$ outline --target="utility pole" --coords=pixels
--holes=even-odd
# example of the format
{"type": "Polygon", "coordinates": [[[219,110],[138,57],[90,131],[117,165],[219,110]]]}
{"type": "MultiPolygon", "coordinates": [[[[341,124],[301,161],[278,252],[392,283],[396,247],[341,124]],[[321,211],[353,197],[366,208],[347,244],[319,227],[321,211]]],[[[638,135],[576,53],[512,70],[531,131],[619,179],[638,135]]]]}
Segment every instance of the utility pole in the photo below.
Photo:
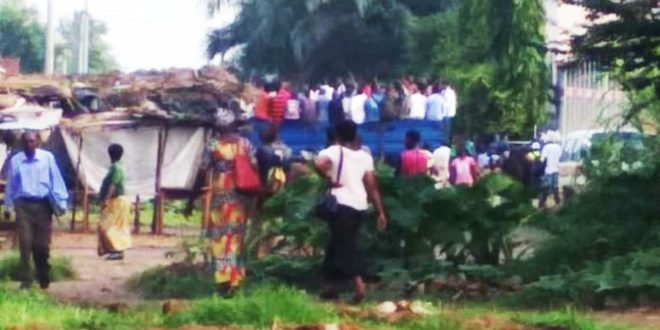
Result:
{"type": "Polygon", "coordinates": [[[90,31],[89,6],[89,2],[90,1],[86,0],[84,10],[81,14],[79,30],[78,47],[78,66],[77,70],[79,74],[87,74],[89,70],[89,53],[90,31]]]}
{"type": "Polygon", "coordinates": [[[53,4],[53,0],[48,0],[47,7],[47,22],[46,45],[45,61],[44,70],[45,75],[52,75],[54,71],[54,31],[53,4]]]}

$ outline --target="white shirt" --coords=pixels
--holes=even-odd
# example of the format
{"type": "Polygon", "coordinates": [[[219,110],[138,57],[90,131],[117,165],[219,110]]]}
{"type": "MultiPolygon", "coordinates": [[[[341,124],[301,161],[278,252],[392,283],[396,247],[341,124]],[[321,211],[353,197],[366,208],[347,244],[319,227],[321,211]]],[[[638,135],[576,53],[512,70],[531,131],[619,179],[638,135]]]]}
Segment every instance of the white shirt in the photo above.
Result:
{"type": "Polygon", "coordinates": [[[284,116],[285,119],[290,120],[296,120],[300,119],[300,102],[296,99],[291,99],[287,101],[286,110],[284,116]]]}
{"type": "Polygon", "coordinates": [[[357,124],[360,124],[364,123],[366,115],[365,112],[365,104],[368,98],[366,94],[362,93],[354,96],[350,99],[349,113],[351,120],[357,124]]]}
{"type": "Polygon", "coordinates": [[[325,97],[328,101],[332,100],[335,90],[334,88],[328,85],[322,85],[320,88],[325,90],[325,97]]]}
{"type": "Polygon", "coordinates": [[[562,150],[560,145],[556,143],[551,143],[544,146],[541,152],[541,161],[546,162],[545,173],[547,175],[559,173],[560,160],[562,154],[562,150]]]}
{"type": "Polygon", "coordinates": [[[374,165],[373,158],[366,152],[362,150],[354,150],[344,147],[336,146],[332,146],[323,150],[319,153],[319,157],[328,158],[333,163],[329,173],[334,183],[337,181],[337,175],[341,154],[343,152],[343,163],[339,183],[341,187],[332,189],[332,194],[336,197],[339,204],[351,207],[360,211],[368,210],[368,196],[363,180],[366,173],[374,171],[374,165]]]}
{"type": "Polygon", "coordinates": [[[450,173],[449,172],[449,167],[451,155],[451,149],[446,146],[441,146],[435,150],[432,155],[433,165],[438,172],[438,176],[441,178],[449,178],[450,173]]]}
{"type": "Polygon", "coordinates": [[[447,86],[443,92],[443,96],[445,100],[447,108],[447,116],[451,118],[452,118],[456,115],[457,103],[457,97],[456,93],[451,87],[447,86]]]}
{"type": "Polygon", "coordinates": [[[416,93],[411,95],[409,100],[410,104],[410,110],[409,117],[412,119],[419,119],[421,120],[425,118],[426,112],[426,107],[427,97],[420,93],[416,93]]]}

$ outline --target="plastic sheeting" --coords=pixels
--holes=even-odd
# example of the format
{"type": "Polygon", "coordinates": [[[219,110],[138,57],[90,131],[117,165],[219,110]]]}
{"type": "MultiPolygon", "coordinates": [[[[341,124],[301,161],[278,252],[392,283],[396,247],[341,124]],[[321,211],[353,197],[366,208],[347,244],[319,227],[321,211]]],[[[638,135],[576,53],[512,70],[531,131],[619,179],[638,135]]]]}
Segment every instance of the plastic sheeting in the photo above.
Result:
{"type": "MultiPolygon", "coordinates": [[[[143,198],[149,198],[155,196],[155,187],[158,145],[158,127],[140,127],[100,131],[96,130],[82,131],[83,141],[80,168],[80,178],[91,190],[98,192],[110,164],[107,148],[110,144],[115,143],[121,144],[125,150],[121,161],[126,175],[125,184],[126,196],[133,197],[139,195],[143,198]]],[[[162,171],[162,187],[177,189],[190,189],[193,185],[201,163],[205,144],[205,130],[201,128],[192,128],[177,127],[169,129],[165,149],[162,171]]],[[[74,168],[78,161],[79,136],[62,129],[62,137],[74,168]]]]}

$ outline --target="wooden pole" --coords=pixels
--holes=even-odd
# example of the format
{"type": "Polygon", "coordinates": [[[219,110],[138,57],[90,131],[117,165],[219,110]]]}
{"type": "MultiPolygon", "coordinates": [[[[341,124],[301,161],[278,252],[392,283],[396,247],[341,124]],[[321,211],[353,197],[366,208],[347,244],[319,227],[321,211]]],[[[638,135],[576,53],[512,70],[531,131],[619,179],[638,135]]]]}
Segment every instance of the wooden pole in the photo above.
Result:
{"type": "Polygon", "coordinates": [[[203,202],[202,225],[202,230],[208,230],[210,223],[211,201],[212,199],[213,173],[212,169],[208,169],[206,174],[205,187],[202,188],[204,193],[203,198],[203,202]]]}
{"type": "MultiPolygon", "coordinates": [[[[213,171],[211,166],[211,162],[208,163],[205,175],[205,179],[204,184],[202,188],[203,195],[202,196],[202,210],[203,208],[201,223],[201,228],[203,232],[209,228],[210,218],[210,214],[212,195],[213,171]]],[[[204,141],[209,141],[212,135],[211,130],[206,129],[204,136],[204,141]]]]}
{"type": "Polygon", "coordinates": [[[134,228],[133,233],[137,235],[140,231],[140,196],[136,194],[136,198],[134,208],[135,212],[134,217],[134,228]]]}
{"type": "Polygon", "coordinates": [[[158,150],[156,174],[154,216],[152,222],[152,234],[162,234],[164,206],[163,204],[164,196],[161,188],[162,182],[162,167],[164,159],[167,138],[169,131],[169,127],[166,125],[160,127],[159,133],[158,150]]]}
{"type": "Polygon", "coordinates": [[[73,196],[72,215],[70,227],[70,231],[74,233],[75,227],[76,216],[77,208],[77,196],[81,181],[80,174],[80,170],[82,154],[83,140],[82,130],[79,134],[78,149],[78,156],[75,173],[75,184],[73,192],[73,196]]]}
{"type": "Polygon", "coordinates": [[[89,229],[89,190],[88,186],[84,183],[83,194],[83,209],[84,213],[83,220],[83,231],[88,233],[89,229]]]}
{"type": "Polygon", "coordinates": [[[159,178],[160,180],[160,172],[161,168],[160,165],[160,161],[162,145],[162,127],[158,130],[157,153],[156,169],[155,188],[155,193],[154,198],[152,219],[151,228],[151,233],[155,235],[157,230],[158,204],[158,199],[160,187],[159,178]]]}

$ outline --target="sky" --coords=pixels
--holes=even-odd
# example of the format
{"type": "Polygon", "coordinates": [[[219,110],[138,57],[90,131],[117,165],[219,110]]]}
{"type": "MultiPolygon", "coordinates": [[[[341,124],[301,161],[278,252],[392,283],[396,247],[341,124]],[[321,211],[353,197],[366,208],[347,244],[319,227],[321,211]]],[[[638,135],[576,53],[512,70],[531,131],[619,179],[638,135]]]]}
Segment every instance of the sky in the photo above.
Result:
{"type": "MultiPolygon", "coordinates": [[[[221,13],[212,19],[208,18],[204,0],[89,0],[89,11],[93,17],[106,23],[109,30],[105,38],[121,70],[129,72],[141,69],[196,68],[206,65],[205,52],[205,44],[206,34],[213,28],[220,27],[231,22],[236,12],[231,10],[221,13]]],[[[85,0],[54,0],[54,14],[57,23],[64,18],[71,19],[75,11],[84,8],[85,0]]],[[[46,19],[47,0],[26,0],[39,11],[40,18],[44,23],[46,19]]]]}

